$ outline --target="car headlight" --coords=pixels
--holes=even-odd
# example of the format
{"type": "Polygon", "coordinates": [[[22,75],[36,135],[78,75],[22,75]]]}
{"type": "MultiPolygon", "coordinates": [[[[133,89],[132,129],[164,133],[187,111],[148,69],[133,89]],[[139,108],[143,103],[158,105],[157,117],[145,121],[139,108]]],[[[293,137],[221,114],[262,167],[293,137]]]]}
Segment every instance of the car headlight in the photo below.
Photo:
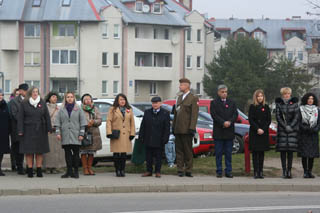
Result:
{"type": "Polygon", "coordinates": [[[277,131],[277,126],[275,124],[271,123],[269,127],[270,128],[274,131],[277,131]]]}
{"type": "Polygon", "coordinates": [[[204,139],[212,139],[213,138],[211,133],[204,133],[204,139]]]}

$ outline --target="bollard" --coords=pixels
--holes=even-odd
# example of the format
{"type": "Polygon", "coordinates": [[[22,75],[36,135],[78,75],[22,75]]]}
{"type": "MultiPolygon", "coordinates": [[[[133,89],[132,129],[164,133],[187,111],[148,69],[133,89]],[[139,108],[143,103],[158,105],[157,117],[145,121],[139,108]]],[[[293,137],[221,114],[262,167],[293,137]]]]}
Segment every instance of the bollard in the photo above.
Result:
{"type": "Polygon", "coordinates": [[[248,132],[244,137],[244,149],[245,165],[245,171],[246,173],[250,173],[251,166],[250,161],[250,157],[249,142],[249,137],[248,132]]]}

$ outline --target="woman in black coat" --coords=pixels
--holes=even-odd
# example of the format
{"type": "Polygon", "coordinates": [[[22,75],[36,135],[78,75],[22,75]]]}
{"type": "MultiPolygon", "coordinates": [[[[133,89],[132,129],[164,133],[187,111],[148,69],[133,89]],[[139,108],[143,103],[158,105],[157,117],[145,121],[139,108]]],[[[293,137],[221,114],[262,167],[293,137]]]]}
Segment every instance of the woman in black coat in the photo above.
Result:
{"type": "Polygon", "coordinates": [[[37,173],[37,177],[43,177],[42,170],[43,154],[48,153],[49,151],[48,133],[51,132],[51,121],[48,109],[46,104],[44,100],[40,98],[39,92],[38,88],[33,87],[29,90],[25,99],[21,104],[18,116],[18,134],[23,138],[20,147],[20,152],[26,155],[28,177],[31,178],[33,177],[33,164],[34,156],[36,159],[37,173]]]}
{"type": "Polygon", "coordinates": [[[299,107],[298,102],[298,98],[291,97],[292,91],[290,88],[286,87],[281,89],[280,93],[281,93],[282,97],[276,99],[276,118],[278,123],[277,140],[276,150],[281,153],[281,161],[283,172],[283,178],[287,178],[292,179],[291,168],[292,170],[293,152],[298,152],[298,145],[300,117],[299,107]]]}
{"type": "Polygon", "coordinates": [[[302,158],[302,163],[304,171],[304,178],[316,178],[312,173],[314,158],[319,158],[319,141],[320,119],[318,105],[318,100],[316,96],[312,93],[308,93],[303,96],[301,101],[300,112],[301,113],[300,130],[299,151],[298,156],[302,158]]]}
{"type": "Polygon", "coordinates": [[[263,179],[263,170],[264,156],[264,152],[269,150],[269,126],[271,123],[271,114],[269,106],[265,102],[265,96],[263,90],[256,90],[253,96],[253,104],[250,105],[249,112],[250,131],[249,132],[249,148],[252,153],[252,157],[254,169],[254,177],[255,179],[259,178],[263,179]]]}
{"type": "Polygon", "coordinates": [[[4,176],[5,174],[2,172],[1,167],[2,162],[4,154],[10,153],[9,139],[10,129],[10,119],[9,110],[6,102],[4,99],[4,95],[1,89],[0,90],[0,176],[4,176]]]}

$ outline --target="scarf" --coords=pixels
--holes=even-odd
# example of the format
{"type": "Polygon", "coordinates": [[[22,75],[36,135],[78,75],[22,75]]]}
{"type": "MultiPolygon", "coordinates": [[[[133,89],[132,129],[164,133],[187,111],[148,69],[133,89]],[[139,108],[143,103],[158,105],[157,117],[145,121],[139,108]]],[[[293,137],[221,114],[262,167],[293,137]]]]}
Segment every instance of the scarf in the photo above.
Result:
{"type": "Polygon", "coordinates": [[[124,117],[125,117],[126,107],[119,107],[120,110],[123,116],[124,117]]]}
{"type": "Polygon", "coordinates": [[[94,114],[95,110],[94,109],[94,105],[90,106],[91,105],[82,105],[83,110],[91,114],[94,114]]]}
{"type": "Polygon", "coordinates": [[[33,108],[36,108],[40,101],[40,96],[39,96],[34,100],[31,96],[29,99],[29,103],[33,106],[35,107],[33,108]]]}
{"type": "Polygon", "coordinates": [[[300,109],[302,117],[302,122],[309,125],[311,129],[317,125],[318,115],[318,111],[317,106],[313,105],[304,105],[300,106],[300,109]]]}
{"type": "Polygon", "coordinates": [[[75,105],[74,103],[70,104],[67,103],[65,106],[68,113],[70,119],[71,113],[75,105]]]}
{"type": "Polygon", "coordinates": [[[282,99],[286,105],[287,104],[288,104],[290,99],[286,99],[282,98],[282,99]]]}

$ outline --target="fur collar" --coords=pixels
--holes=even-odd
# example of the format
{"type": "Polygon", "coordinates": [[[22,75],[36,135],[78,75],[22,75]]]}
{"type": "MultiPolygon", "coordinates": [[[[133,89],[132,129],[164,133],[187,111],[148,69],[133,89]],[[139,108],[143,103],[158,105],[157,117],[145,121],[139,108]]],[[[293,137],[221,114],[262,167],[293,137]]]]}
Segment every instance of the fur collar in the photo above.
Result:
{"type": "MultiPolygon", "coordinates": [[[[277,103],[275,104],[284,104],[284,102],[282,98],[281,97],[277,97],[279,98],[276,98],[275,102],[277,103]]],[[[295,97],[292,97],[291,100],[290,98],[288,102],[297,103],[299,102],[299,99],[295,97]]]]}

